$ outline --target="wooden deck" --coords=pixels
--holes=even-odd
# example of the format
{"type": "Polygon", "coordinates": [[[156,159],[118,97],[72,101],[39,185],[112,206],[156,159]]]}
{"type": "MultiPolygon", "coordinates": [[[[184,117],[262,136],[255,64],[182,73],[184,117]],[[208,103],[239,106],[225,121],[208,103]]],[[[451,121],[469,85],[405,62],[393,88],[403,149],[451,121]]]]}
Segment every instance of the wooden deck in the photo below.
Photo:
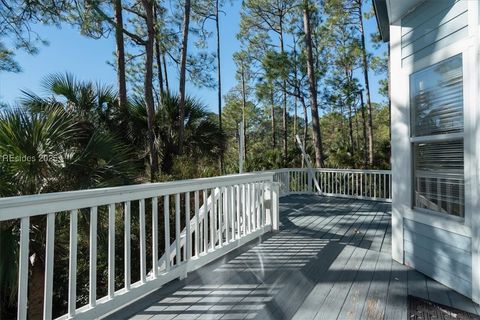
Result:
{"type": "Polygon", "coordinates": [[[394,262],[390,257],[390,204],[378,202],[312,196],[297,195],[281,198],[281,230],[245,245],[217,261],[191,274],[185,280],[175,281],[129,306],[111,315],[110,319],[280,319],[407,319],[407,294],[414,295],[476,314],[480,311],[479,307],[466,298],[413,270],[394,262]]]}

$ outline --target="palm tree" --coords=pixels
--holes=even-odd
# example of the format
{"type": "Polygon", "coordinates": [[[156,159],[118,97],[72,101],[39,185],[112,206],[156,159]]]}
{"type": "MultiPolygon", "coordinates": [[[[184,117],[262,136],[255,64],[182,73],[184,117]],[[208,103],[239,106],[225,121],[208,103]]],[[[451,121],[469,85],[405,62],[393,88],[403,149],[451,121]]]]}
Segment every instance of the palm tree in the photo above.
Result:
{"type": "Polygon", "coordinates": [[[124,141],[121,134],[122,129],[111,115],[118,110],[116,94],[111,87],[93,83],[76,80],[72,74],[54,74],[46,77],[43,82],[44,89],[51,95],[46,99],[26,91],[21,103],[34,112],[49,113],[53,110],[60,109],[69,114],[73,120],[76,130],[75,137],[76,153],[71,156],[62,173],[62,183],[64,188],[57,186],[56,191],[128,184],[135,180],[139,168],[133,148],[124,141]]]}
{"type": "MultiPolygon", "coordinates": [[[[0,114],[0,158],[0,169],[1,177],[0,196],[8,196],[127,184],[132,182],[138,167],[131,149],[116,132],[110,129],[110,110],[116,98],[111,89],[86,82],[77,81],[70,74],[48,76],[43,84],[52,96],[43,98],[32,93],[26,93],[19,107],[3,110],[0,114]]],[[[1,242],[0,275],[1,318],[9,318],[8,312],[12,310],[16,288],[18,252],[18,221],[9,221],[0,225],[1,242]]],[[[29,291],[29,315],[32,319],[41,317],[43,304],[42,298],[44,275],[43,259],[45,250],[45,216],[31,218],[30,252],[35,258],[30,268],[29,291]]],[[[58,241],[68,243],[68,224],[59,222],[57,230],[60,234],[58,241]]],[[[106,245],[99,241],[99,246],[106,245]]],[[[54,276],[63,277],[62,273],[54,276]]]]}
{"type": "MultiPolygon", "coordinates": [[[[226,138],[217,121],[206,111],[206,107],[198,100],[187,96],[185,101],[184,118],[184,130],[183,155],[191,160],[191,156],[200,157],[217,161],[219,156],[225,148],[225,142],[226,138]]],[[[160,155],[162,159],[161,164],[162,171],[166,173],[171,173],[175,156],[178,155],[178,148],[179,142],[178,129],[179,109],[180,97],[176,95],[167,95],[162,106],[157,113],[158,120],[158,131],[160,139],[160,155]]]]}
{"type": "MultiPolygon", "coordinates": [[[[225,134],[219,127],[214,115],[206,111],[206,107],[199,101],[191,97],[187,97],[185,102],[184,127],[184,143],[183,156],[188,157],[193,156],[218,161],[218,156],[225,146],[225,134]]],[[[180,100],[179,96],[166,93],[161,104],[155,113],[154,124],[157,148],[159,152],[161,170],[163,174],[169,175],[173,173],[174,159],[179,156],[178,147],[179,139],[178,132],[179,106],[180,100]]],[[[121,123],[125,140],[138,148],[137,153],[143,155],[144,163],[148,165],[147,151],[149,143],[146,139],[147,125],[147,116],[145,107],[140,99],[134,99],[127,111],[119,110],[113,117],[116,123],[121,123]]]]}

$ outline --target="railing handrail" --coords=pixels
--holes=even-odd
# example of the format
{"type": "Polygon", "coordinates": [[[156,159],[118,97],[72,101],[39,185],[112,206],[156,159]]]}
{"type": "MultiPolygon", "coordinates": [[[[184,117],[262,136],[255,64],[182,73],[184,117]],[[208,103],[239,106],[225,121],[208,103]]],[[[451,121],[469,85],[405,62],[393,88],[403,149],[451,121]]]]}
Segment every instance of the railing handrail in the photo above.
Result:
{"type": "MultiPolygon", "coordinates": [[[[378,169],[347,169],[325,168],[313,168],[314,171],[321,172],[336,172],[357,173],[369,173],[390,174],[392,170],[378,169]]],[[[277,169],[266,171],[263,172],[270,172],[277,173],[286,172],[299,171],[297,172],[304,171],[308,171],[308,168],[280,168],[282,169],[277,169]]]]}
{"type": "Polygon", "coordinates": [[[45,284],[43,298],[44,302],[43,317],[51,320],[53,307],[52,301],[54,286],[55,225],[56,215],[68,214],[69,233],[68,250],[68,286],[67,313],[57,319],[68,319],[72,318],[89,319],[101,317],[124,305],[128,304],[174,279],[186,277],[188,273],[204,265],[267,232],[278,229],[279,191],[272,172],[260,172],[168,182],[22,196],[0,199],[0,221],[19,220],[20,232],[18,267],[17,318],[21,320],[27,319],[31,216],[45,215],[47,219],[45,245],[45,284]],[[85,209],[89,215],[89,290],[88,303],[77,308],[77,295],[78,224],[79,214],[85,209]],[[102,247],[107,258],[107,291],[103,297],[97,297],[97,265],[98,209],[102,206],[102,212],[108,213],[108,248],[102,247]],[[133,282],[131,276],[132,265],[131,258],[132,215],[138,215],[138,225],[140,261],[140,280],[133,282]],[[116,267],[117,255],[121,254],[116,247],[118,233],[123,233],[123,260],[124,268],[123,287],[117,290],[116,267]],[[164,239],[164,268],[158,264],[162,262],[159,241],[162,234],[164,239]],[[152,266],[151,271],[147,273],[147,251],[151,252],[152,266]],[[151,228],[151,244],[147,240],[147,228],[151,228]],[[133,213],[132,202],[139,203],[133,213]],[[151,216],[151,222],[146,221],[146,215],[151,216]],[[163,231],[158,223],[163,220],[163,231]],[[201,207],[200,193],[204,199],[201,207]],[[124,225],[119,230],[115,224],[124,225]],[[181,229],[185,221],[185,229],[181,229]]]}
{"type": "Polygon", "coordinates": [[[9,197],[0,199],[0,221],[46,214],[53,212],[58,212],[81,208],[85,208],[119,202],[129,201],[175,193],[191,192],[211,188],[229,186],[232,182],[241,183],[263,181],[267,180],[272,182],[274,173],[272,172],[261,172],[257,173],[252,173],[238,174],[215,177],[156,183],[150,183],[116,187],[90,189],[40,194],[9,197]]]}
{"type": "Polygon", "coordinates": [[[325,168],[317,168],[310,170],[307,168],[284,168],[270,171],[274,173],[274,181],[280,182],[280,192],[282,197],[291,194],[319,194],[327,196],[344,197],[349,198],[379,201],[391,201],[392,194],[391,189],[392,185],[391,170],[365,169],[347,169],[325,168]]]}

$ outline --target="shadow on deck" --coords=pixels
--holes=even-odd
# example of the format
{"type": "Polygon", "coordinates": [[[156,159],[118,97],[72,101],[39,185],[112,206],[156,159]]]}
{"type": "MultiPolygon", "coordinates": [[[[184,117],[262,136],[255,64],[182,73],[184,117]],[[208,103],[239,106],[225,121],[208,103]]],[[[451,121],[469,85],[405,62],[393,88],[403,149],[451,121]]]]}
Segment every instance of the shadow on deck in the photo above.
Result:
{"type": "Polygon", "coordinates": [[[281,231],[265,236],[239,248],[209,265],[189,274],[188,278],[175,281],[127,307],[111,315],[108,319],[273,319],[407,319],[407,295],[414,295],[476,314],[480,311],[470,300],[415,271],[393,261],[390,257],[390,204],[379,202],[300,195],[282,198],[280,211],[281,219],[281,231]]]}

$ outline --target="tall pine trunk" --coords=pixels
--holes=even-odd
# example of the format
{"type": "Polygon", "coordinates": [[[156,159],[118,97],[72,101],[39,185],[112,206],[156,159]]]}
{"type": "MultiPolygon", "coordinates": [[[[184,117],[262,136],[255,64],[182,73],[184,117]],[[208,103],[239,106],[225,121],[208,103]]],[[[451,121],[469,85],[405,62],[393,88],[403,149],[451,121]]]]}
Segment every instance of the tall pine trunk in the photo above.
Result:
{"type": "MultiPolygon", "coordinates": [[[[222,129],[222,98],[221,75],[221,59],[220,52],[221,54],[220,39],[219,16],[219,0],[216,0],[215,5],[215,14],[216,34],[217,56],[217,78],[218,92],[217,90],[218,98],[218,114],[220,132],[222,129]]],[[[223,174],[224,170],[224,157],[223,150],[221,150],[220,153],[219,166],[220,164],[220,174],[223,174]]]]}
{"type": "Polygon", "coordinates": [[[142,4],[144,8],[147,27],[147,40],[145,46],[145,77],[144,81],[145,101],[147,111],[148,137],[150,152],[150,166],[151,164],[150,180],[154,181],[159,171],[158,156],[155,140],[154,125],[154,117],[155,113],[153,91],[153,66],[154,46],[155,36],[153,12],[153,3],[148,0],[142,0],[142,4]]]}
{"type": "MultiPolygon", "coordinates": [[[[352,115],[352,101],[349,100],[351,99],[347,99],[348,109],[348,116],[349,136],[349,144],[350,146],[349,149],[352,157],[354,155],[355,151],[355,146],[353,130],[352,115]]],[[[345,68],[345,75],[348,81],[348,83],[351,83],[352,79],[352,74],[353,73],[349,72],[348,68],[345,68]]]]}
{"type": "Polygon", "coordinates": [[[305,47],[307,59],[307,72],[309,80],[310,101],[311,107],[312,124],[313,134],[313,141],[315,152],[315,162],[317,167],[319,168],[323,166],[323,155],[321,134],[318,110],[317,91],[317,85],[316,81],[314,61],[312,39],[310,21],[310,4],[308,0],[304,0],[303,14],[305,39],[305,47]]]}
{"type": "Polygon", "coordinates": [[[162,61],[164,74],[165,86],[166,92],[168,93],[170,92],[169,87],[168,74],[166,61],[165,54],[166,53],[162,52],[162,61]]]}
{"type": "Polygon", "coordinates": [[[369,69],[367,55],[365,39],[365,32],[363,24],[362,0],[358,0],[359,27],[361,39],[361,46],[364,78],[365,84],[367,104],[367,110],[368,120],[367,124],[368,142],[368,162],[370,166],[374,163],[373,142],[374,144],[373,135],[372,105],[371,102],[368,71],[369,69]]]}
{"type": "Polygon", "coordinates": [[[368,151],[367,153],[368,147],[367,128],[367,120],[365,114],[365,107],[363,97],[363,91],[360,92],[361,104],[361,112],[363,124],[363,133],[364,147],[363,152],[364,150],[364,164],[366,165],[368,162],[368,151]]]}
{"type": "Polygon", "coordinates": [[[124,42],[123,25],[122,2],[121,0],[115,0],[114,4],[115,18],[115,31],[116,53],[117,74],[118,88],[118,103],[120,108],[125,108],[127,101],[126,77],[125,64],[125,55],[124,42]]]}
{"type": "Polygon", "coordinates": [[[276,146],[275,125],[276,127],[275,116],[275,108],[274,93],[273,84],[271,84],[270,88],[271,92],[270,96],[271,110],[271,120],[272,132],[271,130],[272,138],[272,147],[274,151],[276,147],[276,146]]]}
{"type": "MultiPolygon", "coordinates": [[[[283,162],[285,167],[287,165],[288,149],[288,129],[287,106],[287,90],[286,85],[287,87],[286,79],[283,79],[283,135],[283,162]]],[[[285,52],[284,45],[283,31],[282,20],[280,20],[280,48],[282,56],[283,56],[285,52]]]]}
{"type": "Polygon", "coordinates": [[[295,137],[298,133],[297,130],[299,129],[297,128],[298,126],[297,116],[298,112],[298,98],[296,95],[294,98],[294,115],[293,132],[293,139],[295,144],[295,137]]]}
{"type": "Polygon", "coordinates": [[[246,89],[245,70],[243,64],[242,66],[241,76],[242,88],[242,119],[243,123],[244,149],[244,160],[246,163],[247,157],[247,129],[246,110],[247,104],[246,93],[246,89]]]}
{"type": "MultiPolygon", "coordinates": [[[[306,145],[308,137],[308,112],[305,100],[303,96],[301,96],[301,103],[303,108],[304,118],[305,126],[304,124],[303,136],[303,140],[302,142],[304,150],[306,151],[306,145]]],[[[304,167],[304,163],[305,161],[303,153],[302,154],[302,168],[304,167]]]]}
{"type": "MultiPolygon", "coordinates": [[[[388,62],[388,112],[388,121],[389,141],[391,141],[391,130],[392,126],[391,121],[391,57],[390,46],[387,46],[388,62]]],[[[389,150],[389,162],[391,166],[391,147],[389,150]]]]}
{"type": "Polygon", "coordinates": [[[180,155],[183,153],[184,135],[185,102],[186,88],[186,65],[188,45],[188,39],[190,18],[191,4],[191,0],[185,0],[183,21],[182,42],[181,53],[180,70],[179,93],[179,120],[179,140],[178,151],[180,155]]]}
{"type": "Polygon", "coordinates": [[[162,66],[161,57],[162,53],[160,43],[160,30],[158,30],[158,23],[157,25],[158,17],[157,7],[155,4],[154,9],[154,14],[155,32],[156,36],[155,37],[155,50],[157,69],[157,75],[159,84],[160,94],[160,105],[161,103],[162,105],[165,92],[162,66]]]}
{"type": "Polygon", "coordinates": [[[294,34],[293,36],[293,50],[294,72],[294,76],[295,90],[297,91],[294,97],[294,113],[293,142],[295,145],[296,141],[296,136],[298,133],[298,117],[297,119],[298,113],[298,101],[300,93],[299,92],[298,70],[297,65],[297,53],[296,49],[297,45],[296,39],[294,34]]]}
{"type": "Polygon", "coordinates": [[[352,155],[352,157],[355,152],[355,146],[353,130],[352,115],[352,106],[349,102],[348,107],[348,113],[349,111],[348,117],[349,135],[349,140],[351,155],[352,155]]]}

